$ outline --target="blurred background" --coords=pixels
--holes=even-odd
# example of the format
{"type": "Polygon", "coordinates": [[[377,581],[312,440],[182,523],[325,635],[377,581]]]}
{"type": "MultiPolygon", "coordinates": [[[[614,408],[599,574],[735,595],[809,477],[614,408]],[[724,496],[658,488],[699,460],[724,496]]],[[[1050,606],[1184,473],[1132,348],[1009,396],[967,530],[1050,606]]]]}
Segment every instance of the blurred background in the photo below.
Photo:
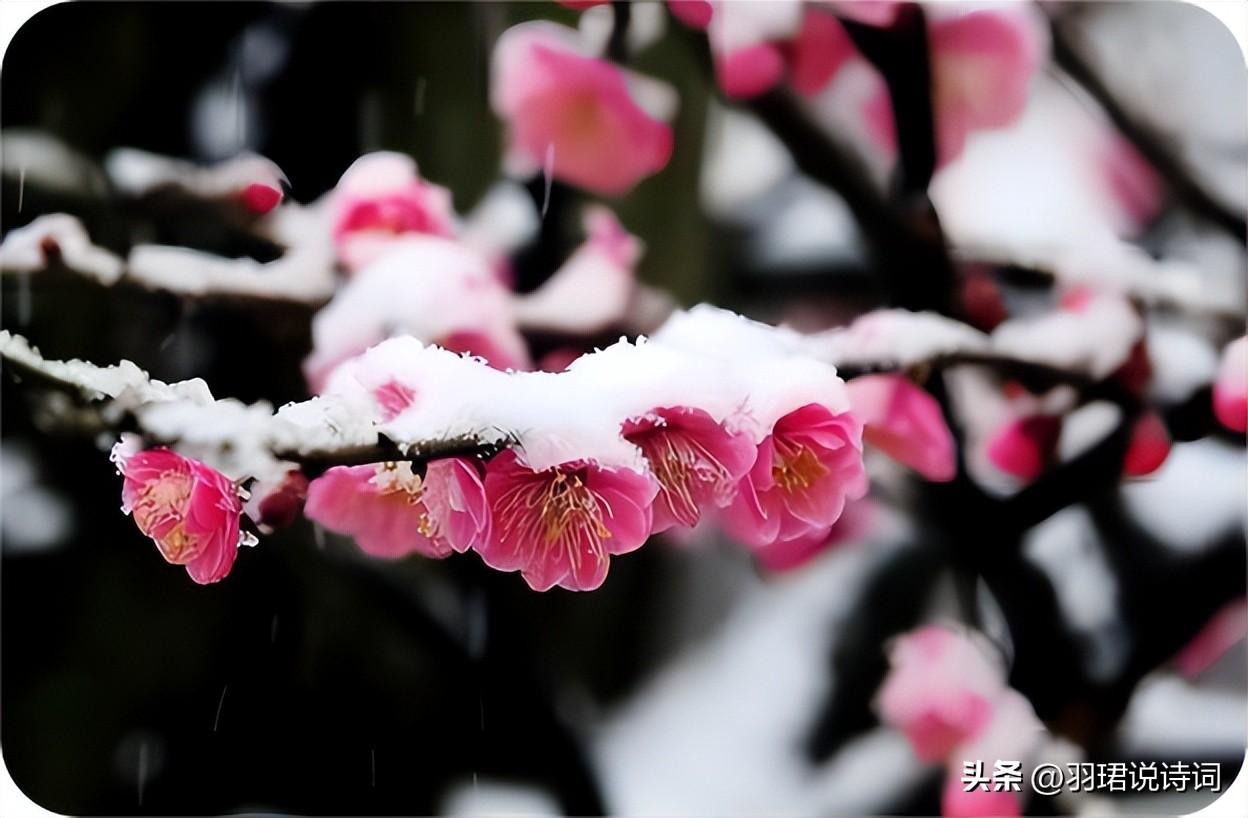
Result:
{"type": "MultiPolygon", "coordinates": [[[[1099,488],[1025,532],[1015,597],[995,600],[948,520],[970,512],[900,480],[873,506],[874,524],[791,572],[769,573],[712,530],[679,542],[661,538],[613,564],[609,581],[594,593],[538,592],[469,558],[377,564],[303,519],[245,553],[228,581],[202,589],[162,562],[119,509],[119,479],[96,442],[41,433],[24,391],[6,381],[3,400],[0,739],[12,778],[39,805],[69,814],[468,814],[493,810],[547,814],[939,814],[944,770],[917,762],[902,734],[879,724],[871,703],[885,673],[887,640],[924,622],[956,617],[969,594],[984,630],[1007,644],[1000,608],[1052,605],[1056,663],[1013,667],[1011,677],[1052,731],[1089,760],[1180,759],[1219,762],[1228,785],[1244,757],[1248,676],[1243,638],[1192,679],[1156,655],[1143,667],[1123,659],[1139,644],[1183,645],[1224,604],[1243,598],[1244,435],[1208,430],[1208,381],[1171,390],[1166,418],[1177,440],[1166,465],[1146,480],[1099,488]],[[1215,552],[1207,599],[1199,582],[1129,586],[1129,565],[1185,566],[1215,552]],[[1199,610],[1162,635],[1139,607],[1199,610]],[[1117,517],[1094,504],[1110,491],[1117,517]]],[[[3,166],[0,200],[4,233],[52,211],[78,214],[95,242],[123,253],[136,239],[100,168],[108,151],[125,145],[207,164],[250,150],[272,159],[287,175],[290,198],[307,204],[329,191],[358,155],[382,149],[404,152],[467,213],[499,177],[503,132],[488,103],[492,43],[512,23],[542,17],[577,26],[579,13],[552,3],[101,3],[56,5],[27,22],[6,53],[0,84],[3,166]]],[[[633,68],[669,82],[679,94],[672,162],[611,205],[647,248],[637,276],[686,304],[707,301],[811,331],[831,327],[887,300],[849,207],[809,178],[749,109],[722,100],[693,32],[680,31],[658,3],[633,3],[633,68]]],[[[966,241],[1064,236],[1101,222],[1155,257],[1196,265],[1231,313],[1230,335],[1243,335],[1244,242],[1170,199],[1139,219],[1112,172],[1089,171],[1088,151],[1114,129],[1094,99],[1052,62],[1033,77],[1026,110],[1012,126],[974,136],[960,160],[938,171],[928,192],[946,232],[966,241]]],[[[190,302],[147,291],[115,292],[5,276],[2,326],[28,335],[48,356],[134,361],[164,381],[203,376],[217,395],[282,403],[308,396],[298,364],[311,347],[306,311],[190,302]]],[[[1231,211],[1248,207],[1248,98],[1243,59],[1230,34],[1204,12],[1176,3],[1048,4],[1120,101],[1165,138],[1192,177],[1231,211]]],[[[527,190],[550,207],[539,236],[513,259],[518,289],[535,288],[575,243],[574,192],[534,179],[527,190]]],[[[1225,322],[1165,321],[1150,339],[1162,375],[1214,356],[1228,337],[1225,322]]],[[[174,213],[144,222],[145,239],[262,256],[174,213]]],[[[1192,811],[1212,798],[1192,792],[1101,799],[1082,808],[1123,813],[1192,811]]],[[[810,102],[815,120],[861,147],[870,140],[843,119],[845,87],[810,102]]],[[[1003,294],[1011,312],[1039,297],[1026,279],[1003,294]]],[[[868,152],[868,172],[887,186],[891,159],[868,152]]],[[[1032,796],[1028,814],[1066,813],[1070,807],[1032,796]]]]}

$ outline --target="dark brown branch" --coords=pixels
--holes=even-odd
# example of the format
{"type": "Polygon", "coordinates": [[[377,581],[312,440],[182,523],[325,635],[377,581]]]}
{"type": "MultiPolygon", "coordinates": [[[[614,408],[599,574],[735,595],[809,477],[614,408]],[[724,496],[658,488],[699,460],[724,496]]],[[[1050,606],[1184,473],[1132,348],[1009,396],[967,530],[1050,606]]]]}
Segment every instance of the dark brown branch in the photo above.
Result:
{"type": "Polygon", "coordinates": [[[1051,23],[1053,57],[1056,64],[1098,103],[1115,126],[1134,146],[1163,179],[1172,194],[1188,210],[1242,242],[1248,238],[1248,223],[1244,214],[1219,201],[1196,181],[1189,170],[1175,154],[1165,139],[1123,104],[1067,35],[1059,21],[1052,18],[1051,23]]]}

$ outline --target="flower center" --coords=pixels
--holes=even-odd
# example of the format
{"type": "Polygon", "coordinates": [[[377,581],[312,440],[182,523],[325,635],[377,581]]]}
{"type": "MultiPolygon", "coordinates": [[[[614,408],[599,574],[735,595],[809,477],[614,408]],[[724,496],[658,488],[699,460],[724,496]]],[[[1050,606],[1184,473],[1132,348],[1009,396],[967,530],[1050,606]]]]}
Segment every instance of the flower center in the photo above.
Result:
{"type": "Polygon", "coordinates": [[[636,440],[660,484],[661,496],[674,518],[684,525],[694,526],[699,518],[698,497],[710,493],[720,505],[725,503],[733,488],[727,468],[706,448],[688,435],[659,428],[636,440]]]}
{"type": "Polygon", "coordinates": [[[431,539],[438,534],[439,527],[424,504],[426,483],[419,474],[415,473],[410,462],[387,461],[376,465],[375,473],[370,482],[380,490],[383,495],[399,495],[401,499],[409,505],[421,507],[416,529],[421,535],[431,539]]]}
{"type": "Polygon", "coordinates": [[[502,537],[504,541],[513,536],[524,542],[540,542],[547,551],[565,551],[573,568],[579,568],[582,551],[592,553],[596,559],[605,560],[606,555],[602,548],[602,541],[613,536],[604,524],[602,507],[597,497],[586,485],[581,474],[559,471],[542,474],[539,480],[519,481],[500,498],[498,517],[502,524],[502,537]]]}
{"type": "Polygon", "coordinates": [[[168,562],[181,565],[197,556],[200,548],[199,538],[185,530],[185,517],[193,486],[191,475],[176,471],[166,471],[143,488],[132,510],[133,517],[140,530],[155,541],[168,562]]]}
{"type": "Polygon", "coordinates": [[[828,469],[818,458],[811,448],[776,437],[774,443],[772,477],[775,484],[788,493],[805,490],[828,473],[828,469]]]}

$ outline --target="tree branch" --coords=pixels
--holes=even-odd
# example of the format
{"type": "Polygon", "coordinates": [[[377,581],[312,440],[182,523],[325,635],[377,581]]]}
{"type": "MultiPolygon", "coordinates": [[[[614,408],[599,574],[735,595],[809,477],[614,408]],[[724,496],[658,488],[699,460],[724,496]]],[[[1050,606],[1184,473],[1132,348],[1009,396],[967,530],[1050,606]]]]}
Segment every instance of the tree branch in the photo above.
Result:
{"type": "Polygon", "coordinates": [[[1189,210],[1242,243],[1248,236],[1248,223],[1244,214],[1219,201],[1196,181],[1189,170],[1167,144],[1166,140],[1125,106],[1091,64],[1085,59],[1057,19],[1050,17],[1050,25],[1053,57],[1056,64],[1100,105],[1112,122],[1162,177],[1176,198],[1189,210]]]}

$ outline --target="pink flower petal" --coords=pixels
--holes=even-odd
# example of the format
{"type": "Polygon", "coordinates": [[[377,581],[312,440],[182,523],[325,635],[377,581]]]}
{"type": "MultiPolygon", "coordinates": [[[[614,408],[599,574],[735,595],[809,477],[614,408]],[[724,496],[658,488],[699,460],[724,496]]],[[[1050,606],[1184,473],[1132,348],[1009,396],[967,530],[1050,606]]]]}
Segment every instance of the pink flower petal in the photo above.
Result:
{"type": "Polygon", "coordinates": [[[1213,390],[1213,402],[1214,412],[1219,422],[1232,431],[1241,432],[1248,431],[1248,335],[1234,341],[1227,346],[1223,353],[1216,381],[1213,390]]]}
{"type": "Polygon", "coordinates": [[[710,0],[667,0],[667,6],[673,16],[689,27],[701,30],[708,28],[713,17],[714,8],[710,0]]]}
{"type": "Polygon", "coordinates": [[[732,536],[755,548],[761,548],[780,540],[792,540],[832,526],[840,516],[847,500],[859,499],[866,493],[867,483],[862,463],[860,422],[849,413],[835,415],[819,404],[808,404],[781,417],[768,437],[759,444],[757,458],[749,473],[739,481],[737,494],[721,515],[725,527],[732,536]]]}
{"type": "Polygon", "coordinates": [[[233,564],[239,542],[242,505],[235,485],[221,473],[201,463],[164,448],[156,448],[124,456],[119,445],[114,449],[115,459],[124,478],[122,492],[123,510],[130,514],[141,531],[155,542],[163,558],[172,564],[185,565],[192,579],[201,584],[216,582],[228,573],[233,564]]]}
{"type": "Polygon", "coordinates": [[[246,186],[239,196],[245,207],[257,214],[266,214],[279,204],[283,197],[282,189],[258,183],[253,183],[246,186]]]}
{"type": "Polygon", "coordinates": [[[555,178],[604,195],[623,195],[645,177],[665,168],[673,149],[671,128],[646,113],[634,99],[624,72],[606,61],[581,54],[577,51],[575,31],[544,22],[520,24],[503,33],[496,47],[491,95],[494,110],[506,123],[509,148],[535,168],[549,166],[555,178]]]}
{"type": "Polygon", "coordinates": [[[1036,415],[1005,423],[988,443],[987,457],[993,464],[1006,473],[1027,481],[1033,480],[1043,472],[1053,460],[1061,430],[1061,417],[1048,415],[1036,415]]]}
{"type": "Polygon", "coordinates": [[[530,587],[541,592],[557,585],[573,590],[593,590],[606,579],[610,555],[627,553],[644,543],[652,524],[650,507],[658,487],[651,477],[624,469],[608,469],[585,463],[571,463],[537,472],[529,468],[512,449],[495,456],[488,464],[484,487],[493,522],[490,536],[473,546],[488,565],[502,571],[519,571],[530,587]]]}
{"type": "Polygon", "coordinates": [[[1172,660],[1175,669],[1189,679],[1194,679],[1214,664],[1233,646],[1248,637],[1248,599],[1241,599],[1223,606],[1197,634],[1172,660]]]}
{"type": "Polygon", "coordinates": [[[863,440],[930,480],[940,482],[952,480],[956,474],[955,445],[939,405],[933,397],[901,375],[881,374],[858,377],[848,382],[852,411],[864,424],[863,440]]]}
{"type": "Polygon", "coordinates": [[[1151,474],[1161,467],[1168,457],[1171,449],[1171,438],[1167,428],[1159,416],[1154,412],[1146,412],[1133,425],[1128,449],[1124,459],[1123,473],[1131,477],[1141,477],[1151,474]]]}
{"type": "Polygon", "coordinates": [[[742,99],[757,96],[776,86],[783,78],[785,67],[783,55],[774,44],[764,42],[743,47],[716,56],[716,73],[721,90],[728,97],[742,99]]]}
{"type": "Polygon", "coordinates": [[[667,407],[653,410],[646,418],[625,424],[624,437],[642,450],[660,486],[653,513],[653,533],[659,533],[677,525],[691,528],[697,524],[707,507],[723,507],[731,501],[738,483],[754,463],[757,449],[745,434],[729,432],[702,410],[686,407],[667,407]]]}
{"type": "Polygon", "coordinates": [[[831,15],[818,9],[807,9],[803,17],[801,29],[792,44],[790,63],[791,80],[795,91],[806,96],[814,96],[829,84],[843,66],[858,54],[844,27],[831,15]]]}
{"type": "Polygon", "coordinates": [[[982,648],[963,634],[938,626],[926,626],[896,640],[890,651],[890,671],[881,688],[876,704],[882,721],[904,732],[919,758],[925,761],[944,760],[959,745],[980,733],[990,723],[996,699],[1006,690],[1002,670],[991,661],[982,648]]]}

